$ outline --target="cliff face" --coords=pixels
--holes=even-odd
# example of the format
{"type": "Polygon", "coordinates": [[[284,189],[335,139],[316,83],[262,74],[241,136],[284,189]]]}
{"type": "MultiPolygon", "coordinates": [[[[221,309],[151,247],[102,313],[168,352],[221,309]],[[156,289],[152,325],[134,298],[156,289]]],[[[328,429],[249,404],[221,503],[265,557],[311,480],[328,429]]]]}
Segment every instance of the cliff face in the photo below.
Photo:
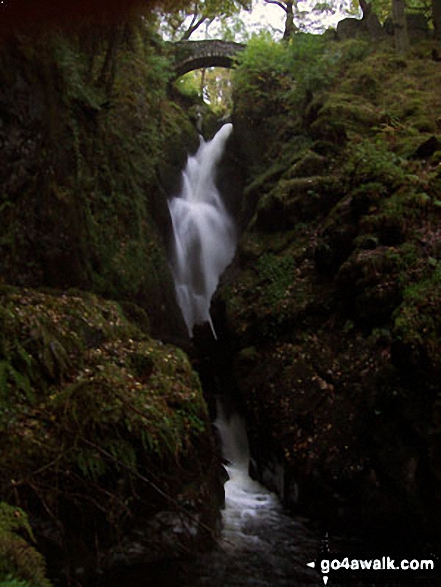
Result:
{"type": "Polygon", "coordinates": [[[0,275],[4,282],[25,286],[74,287],[91,290],[111,298],[135,302],[149,313],[153,331],[157,336],[168,337],[184,332],[174,299],[172,282],[167,267],[165,246],[170,233],[170,224],[164,191],[158,179],[162,166],[175,169],[183,164],[188,149],[198,142],[196,131],[178,106],[167,98],[168,62],[153,45],[153,37],[139,24],[132,22],[117,26],[82,28],[70,36],[57,31],[33,36],[20,35],[3,42],[0,60],[0,74],[2,79],[0,136],[4,158],[1,171],[2,195],[0,275]]]}
{"type": "MultiPolygon", "coordinates": [[[[176,303],[166,252],[171,229],[165,190],[173,189],[188,152],[198,145],[198,135],[182,108],[168,96],[168,61],[146,20],[82,26],[69,33],[58,29],[16,35],[2,41],[0,56],[0,142],[2,146],[0,217],[0,491],[1,511],[28,529],[22,507],[27,513],[39,548],[47,557],[51,577],[63,575],[76,582],[85,582],[97,572],[121,564],[156,561],[200,548],[216,531],[222,494],[219,460],[199,381],[183,352],[163,341],[187,341],[186,330],[176,303]]],[[[12,576],[39,587],[47,585],[42,560],[13,532],[20,526],[0,519],[0,579],[12,576]],[[30,576],[27,559],[39,562],[38,578],[30,576]],[[25,561],[20,553],[30,553],[25,561]]]]}
{"type": "Polygon", "coordinates": [[[272,62],[268,60],[255,69],[252,52],[239,68],[236,86],[236,128],[251,169],[242,211],[243,233],[235,262],[225,277],[216,306],[226,323],[234,358],[234,375],[239,394],[246,407],[256,475],[274,486],[290,506],[305,508],[332,525],[342,522],[385,537],[401,523],[439,535],[440,424],[439,409],[441,355],[438,342],[441,310],[439,225],[441,204],[439,93],[435,89],[441,80],[439,64],[431,59],[432,44],[417,45],[406,59],[400,58],[385,43],[374,50],[361,40],[340,44],[301,36],[272,62]]]}

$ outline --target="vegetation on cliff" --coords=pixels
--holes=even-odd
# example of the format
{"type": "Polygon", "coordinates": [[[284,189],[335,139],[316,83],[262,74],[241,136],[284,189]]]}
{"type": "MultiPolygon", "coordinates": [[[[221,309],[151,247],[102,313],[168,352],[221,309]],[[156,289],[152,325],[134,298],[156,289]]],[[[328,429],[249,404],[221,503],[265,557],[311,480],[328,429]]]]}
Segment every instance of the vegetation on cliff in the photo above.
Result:
{"type": "Polygon", "coordinates": [[[81,287],[115,299],[131,300],[150,312],[153,331],[163,336],[179,332],[180,324],[164,247],[170,231],[166,201],[160,179],[178,174],[189,146],[197,144],[197,133],[179,106],[168,98],[169,63],[147,21],[140,18],[115,25],[83,27],[71,35],[52,29],[44,34],[20,35],[3,42],[0,60],[0,75],[7,90],[0,98],[2,116],[1,139],[4,146],[4,163],[1,170],[2,194],[1,202],[0,279],[22,286],[81,287]]]}
{"type": "MultiPolygon", "coordinates": [[[[75,26],[69,34],[55,26],[39,34],[29,29],[4,39],[0,56],[0,141],[3,146],[0,206],[0,582],[11,587],[46,587],[45,566],[35,547],[48,556],[49,576],[67,576],[77,581],[118,563],[155,560],[186,551],[200,534],[211,535],[221,499],[219,462],[199,381],[183,352],[152,338],[186,337],[167,263],[166,245],[171,229],[165,195],[177,190],[179,169],[199,138],[185,108],[197,115],[194,99],[171,90],[168,51],[153,29],[151,14],[75,26]]],[[[248,411],[252,447],[259,474],[274,459],[282,463],[286,475],[279,489],[288,504],[310,506],[326,518],[343,512],[376,528],[403,518],[415,526],[431,523],[434,535],[439,531],[440,421],[439,417],[441,264],[438,223],[441,212],[440,48],[436,42],[420,42],[404,59],[386,44],[296,34],[289,43],[277,44],[264,37],[252,40],[241,58],[235,76],[235,126],[250,176],[239,219],[244,230],[233,279],[222,291],[234,343],[235,376],[248,411]]]]}
{"type": "Polygon", "coordinates": [[[220,499],[219,462],[199,381],[183,352],[151,337],[187,339],[168,266],[166,247],[171,230],[165,192],[174,190],[189,148],[198,144],[198,135],[189,117],[170,94],[170,66],[166,49],[152,29],[152,15],[80,25],[69,32],[56,26],[14,34],[2,39],[0,58],[0,141],[3,146],[0,203],[0,582],[11,587],[46,587],[43,562],[34,547],[47,556],[50,576],[85,582],[99,569],[126,562],[151,561],[189,551],[202,536],[210,536],[217,520],[220,499]],[[135,533],[138,550],[132,548],[135,533]],[[29,565],[36,567],[31,578],[29,565]]]}
{"type": "Polygon", "coordinates": [[[200,467],[213,450],[207,413],[198,379],[183,352],[154,340],[126,319],[118,306],[93,295],[76,292],[45,293],[28,289],[4,288],[1,294],[0,428],[1,456],[0,493],[5,502],[18,503],[31,514],[44,551],[57,550],[67,569],[108,564],[109,550],[134,527],[144,524],[161,509],[174,511],[177,516],[195,518],[204,526],[215,514],[201,501],[209,489],[200,467]]]}
{"type": "Polygon", "coordinates": [[[357,521],[378,533],[390,522],[405,520],[414,528],[425,526],[436,536],[440,535],[439,498],[435,487],[439,479],[439,382],[441,362],[438,340],[441,298],[439,294],[440,157],[440,97],[441,69],[432,54],[440,49],[435,41],[416,44],[406,58],[397,55],[386,41],[375,46],[361,39],[341,43],[310,36],[296,36],[290,44],[273,47],[261,38],[247,48],[235,75],[236,128],[242,133],[245,154],[253,163],[243,204],[242,224],[247,227],[240,242],[234,282],[227,282],[221,293],[234,340],[236,377],[246,403],[254,455],[261,476],[276,459],[286,468],[282,486],[274,475],[274,483],[288,504],[308,506],[330,519],[345,512],[353,528],[357,521]]]}

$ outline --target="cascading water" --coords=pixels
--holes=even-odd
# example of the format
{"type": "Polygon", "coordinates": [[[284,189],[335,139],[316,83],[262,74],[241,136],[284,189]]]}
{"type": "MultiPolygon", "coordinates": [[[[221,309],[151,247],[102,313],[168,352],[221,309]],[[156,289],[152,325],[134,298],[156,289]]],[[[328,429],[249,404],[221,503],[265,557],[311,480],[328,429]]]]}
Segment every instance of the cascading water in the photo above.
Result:
{"type": "MultiPolygon", "coordinates": [[[[249,459],[248,443],[244,423],[237,413],[227,414],[222,402],[218,400],[216,426],[221,437],[223,454],[228,464],[226,466],[229,478],[225,485],[225,508],[222,515],[223,529],[219,546],[217,550],[202,557],[193,571],[192,586],[197,587],[291,587],[295,585],[317,585],[318,574],[305,565],[318,547],[317,537],[308,531],[302,521],[294,519],[285,513],[276,495],[251,478],[248,473],[249,459]]],[[[185,583],[185,587],[190,587],[189,583],[185,583]]]]}
{"type": "MultiPolygon", "coordinates": [[[[235,413],[227,415],[220,400],[216,425],[220,433],[229,479],[225,485],[225,508],[223,512],[223,529],[219,547],[213,552],[201,556],[177,581],[180,587],[239,587],[247,585],[267,587],[291,587],[294,579],[310,585],[317,578],[305,565],[305,546],[312,547],[317,545],[302,524],[285,514],[276,496],[248,476],[249,455],[247,436],[241,418],[235,413]]],[[[236,235],[233,222],[227,211],[215,184],[216,167],[223,153],[226,142],[232,131],[232,124],[225,124],[210,142],[201,141],[200,148],[194,156],[189,157],[183,176],[183,186],[180,196],[170,199],[169,206],[174,232],[174,254],[171,262],[178,302],[191,337],[195,323],[209,322],[216,338],[209,311],[211,298],[217,286],[220,275],[232,260],[236,245],[236,235]]]]}
{"type": "Polygon", "coordinates": [[[210,142],[205,142],[202,138],[200,147],[196,154],[188,158],[187,166],[183,173],[183,184],[181,193],[169,201],[169,208],[172,220],[174,236],[174,249],[171,263],[178,302],[191,337],[195,325],[208,321],[216,338],[209,311],[211,298],[215,291],[221,274],[233,258],[236,245],[236,231],[232,220],[226,209],[215,183],[216,168],[223,153],[226,142],[232,131],[232,124],[225,124],[210,142]]]}
{"type": "Polygon", "coordinates": [[[264,487],[250,478],[248,474],[249,455],[247,438],[243,421],[235,412],[228,414],[219,400],[215,424],[222,440],[224,458],[228,461],[227,470],[230,478],[225,485],[225,507],[222,513],[222,533],[215,549],[192,558],[171,561],[167,560],[152,571],[151,567],[138,567],[106,583],[104,587],[119,587],[123,584],[132,587],[309,587],[325,585],[317,571],[308,567],[307,563],[315,559],[319,549],[320,542],[316,534],[307,528],[303,520],[294,518],[286,514],[276,496],[264,487]]]}
{"type": "MultiPolygon", "coordinates": [[[[317,584],[318,574],[305,565],[318,549],[318,538],[307,529],[303,521],[287,516],[276,496],[248,475],[249,455],[248,442],[243,421],[236,412],[228,413],[219,398],[215,423],[220,435],[229,478],[225,485],[225,507],[222,513],[222,531],[217,548],[190,560],[161,566],[152,578],[142,567],[125,574],[125,583],[135,587],[288,587],[317,584]]],[[[190,334],[195,324],[208,321],[215,335],[209,312],[211,298],[217,286],[219,277],[233,257],[236,244],[236,236],[234,226],[215,185],[215,172],[227,139],[232,131],[232,124],[225,124],[211,142],[202,141],[197,154],[189,158],[184,172],[182,193],[169,202],[175,238],[174,256],[171,262],[178,301],[190,334]]],[[[118,578],[112,585],[121,585],[118,578]]]]}

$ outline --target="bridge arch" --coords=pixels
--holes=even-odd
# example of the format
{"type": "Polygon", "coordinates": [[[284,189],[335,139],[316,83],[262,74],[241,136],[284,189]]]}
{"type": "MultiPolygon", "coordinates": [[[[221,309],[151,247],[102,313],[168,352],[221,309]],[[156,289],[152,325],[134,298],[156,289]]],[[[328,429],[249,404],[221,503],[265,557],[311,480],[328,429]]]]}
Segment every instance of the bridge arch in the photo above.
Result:
{"type": "Polygon", "coordinates": [[[223,67],[230,68],[234,67],[236,55],[245,48],[244,44],[219,40],[206,40],[202,41],[181,41],[174,44],[175,60],[174,71],[177,78],[191,71],[198,69],[212,67],[223,67]]]}

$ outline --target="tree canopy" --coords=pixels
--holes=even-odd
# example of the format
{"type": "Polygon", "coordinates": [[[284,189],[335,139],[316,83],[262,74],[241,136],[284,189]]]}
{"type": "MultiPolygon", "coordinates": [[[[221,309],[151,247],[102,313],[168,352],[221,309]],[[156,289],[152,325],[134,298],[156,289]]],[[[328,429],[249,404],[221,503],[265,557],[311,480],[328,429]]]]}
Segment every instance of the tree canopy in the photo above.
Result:
{"type": "MultiPolygon", "coordinates": [[[[251,0],[195,0],[182,6],[178,10],[172,9],[161,13],[161,27],[166,35],[173,40],[185,40],[189,39],[191,35],[203,25],[208,26],[216,19],[223,22],[230,17],[239,13],[242,9],[251,10],[251,0]]],[[[161,10],[165,7],[161,5],[161,10]]]]}

